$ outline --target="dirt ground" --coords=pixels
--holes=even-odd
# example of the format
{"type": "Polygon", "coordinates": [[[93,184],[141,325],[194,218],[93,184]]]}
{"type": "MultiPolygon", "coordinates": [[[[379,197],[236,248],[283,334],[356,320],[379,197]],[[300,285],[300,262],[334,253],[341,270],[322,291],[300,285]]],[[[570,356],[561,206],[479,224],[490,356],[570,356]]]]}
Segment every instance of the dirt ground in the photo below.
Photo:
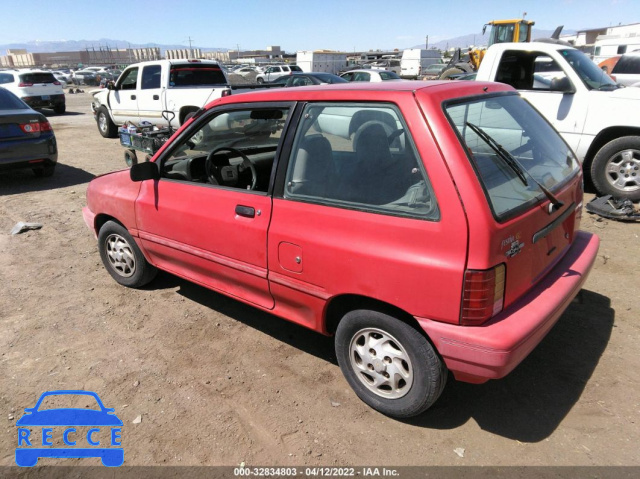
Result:
{"type": "MultiPolygon", "coordinates": [[[[46,112],[58,138],[60,152],[57,170],[53,178],[35,178],[29,171],[0,173],[0,420],[0,466],[13,465],[17,438],[16,422],[44,391],[59,389],[93,390],[121,418],[125,465],[436,465],[640,465],[640,396],[639,313],[640,225],[599,220],[585,212],[581,228],[598,234],[602,241],[598,259],[579,300],[573,303],[547,337],[519,367],[506,378],[481,385],[460,384],[451,378],[438,403],[421,417],[408,421],[392,420],[368,408],[352,392],[337,366],[332,340],[162,272],[153,283],[143,290],[130,290],[116,284],[102,266],[95,239],[84,224],[81,213],[87,184],[94,176],[124,168],[123,150],[118,141],[100,137],[89,107],[90,95],[86,93],[67,95],[68,111],[64,116],[46,112]],[[19,221],[43,223],[43,229],[10,236],[10,229],[19,221]]],[[[99,459],[41,459],[39,464],[99,464],[99,459]]]]}

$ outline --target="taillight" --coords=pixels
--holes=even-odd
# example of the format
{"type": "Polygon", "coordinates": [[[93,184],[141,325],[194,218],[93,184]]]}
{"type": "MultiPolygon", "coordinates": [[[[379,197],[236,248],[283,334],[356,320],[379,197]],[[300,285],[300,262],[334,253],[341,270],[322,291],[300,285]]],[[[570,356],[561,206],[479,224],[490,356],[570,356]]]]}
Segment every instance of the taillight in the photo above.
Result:
{"type": "Polygon", "coordinates": [[[30,133],[47,132],[52,131],[52,127],[48,121],[43,121],[39,122],[29,123],[19,125],[22,131],[26,133],[30,133]]]}
{"type": "Polygon", "coordinates": [[[505,279],[505,265],[501,264],[489,270],[469,270],[465,271],[462,309],[460,323],[463,325],[481,325],[502,310],[504,303],[505,279]]]}
{"type": "Polygon", "coordinates": [[[33,83],[32,83],[23,82],[19,83],[18,87],[29,87],[33,86],[33,83]]]}
{"type": "Polygon", "coordinates": [[[60,85],[62,84],[58,81],[54,81],[53,84],[56,85],[60,85]]]}

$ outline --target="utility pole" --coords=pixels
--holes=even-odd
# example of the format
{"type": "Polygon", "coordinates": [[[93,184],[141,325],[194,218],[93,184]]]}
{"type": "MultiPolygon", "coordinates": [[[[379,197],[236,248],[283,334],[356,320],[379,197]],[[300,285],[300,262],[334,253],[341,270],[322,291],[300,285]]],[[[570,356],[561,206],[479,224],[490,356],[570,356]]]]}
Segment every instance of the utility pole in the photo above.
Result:
{"type": "Polygon", "coordinates": [[[193,58],[192,45],[192,40],[189,35],[188,41],[189,39],[189,59],[191,59],[193,58]]]}
{"type": "Polygon", "coordinates": [[[425,49],[428,49],[429,40],[429,36],[427,34],[426,37],[426,44],[425,49]]]}

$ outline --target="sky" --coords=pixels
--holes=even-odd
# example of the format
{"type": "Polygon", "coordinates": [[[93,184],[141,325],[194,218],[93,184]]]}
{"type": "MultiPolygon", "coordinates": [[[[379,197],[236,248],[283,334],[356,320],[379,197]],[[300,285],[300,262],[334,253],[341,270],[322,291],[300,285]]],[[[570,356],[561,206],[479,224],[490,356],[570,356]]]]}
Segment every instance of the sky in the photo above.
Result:
{"type": "Polygon", "coordinates": [[[272,45],[288,51],[328,49],[342,51],[354,51],[402,49],[425,43],[427,34],[431,43],[480,32],[484,24],[493,19],[519,18],[526,12],[526,18],[536,22],[535,29],[552,30],[563,23],[566,29],[600,28],[621,24],[640,23],[640,0],[390,0],[144,0],[95,2],[91,3],[66,0],[36,2],[28,8],[29,15],[12,0],[0,0],[0,44],[21,43],[38,40],[48,41],[67,40],[98,40],[104,38],[127,41],[134,45],[153,43],[189,46],[189,37],[194,47],[260,50],[272,45]]]}

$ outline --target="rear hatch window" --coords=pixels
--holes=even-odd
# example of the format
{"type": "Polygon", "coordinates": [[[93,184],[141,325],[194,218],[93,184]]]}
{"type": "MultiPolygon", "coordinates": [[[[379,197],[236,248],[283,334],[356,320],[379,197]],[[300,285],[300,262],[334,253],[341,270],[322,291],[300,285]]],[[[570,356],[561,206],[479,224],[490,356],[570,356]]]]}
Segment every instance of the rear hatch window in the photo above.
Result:
{"type": "Polygon", "coordinates": [[[448,117],[457,130],[485,192],[495,218],[501,222],[513,217],[545,198],[544,188],[552,192],[558,190],[579,173],[580,167],[572,151],[553,128],[534,110],[532,106],[516,94],[484,97],[449,104],[445,107],[448,117]]]}
{"type": "Polygon", "coordinates": [[[170,86],[179,87],[210,86],[225,84],[227,83],[226,78],[219,65],[209,64],[190,63],[182,65],[172,65],[170,72],[170,86]]]}
{"type": "Polygon", "coordinates": [[[33,84],[51,84],[57,81],[53,75],[53,74],[45,72],[34,72],[32,73],[26,73],[20,75],[20,79],[22,83],[33,84]]]}
{"type": "Polygon", "coordinates": [[[623,55],[618,61],[611,72],[613,75],[618,74],[640,74],[640,55],[623,55]]]}

